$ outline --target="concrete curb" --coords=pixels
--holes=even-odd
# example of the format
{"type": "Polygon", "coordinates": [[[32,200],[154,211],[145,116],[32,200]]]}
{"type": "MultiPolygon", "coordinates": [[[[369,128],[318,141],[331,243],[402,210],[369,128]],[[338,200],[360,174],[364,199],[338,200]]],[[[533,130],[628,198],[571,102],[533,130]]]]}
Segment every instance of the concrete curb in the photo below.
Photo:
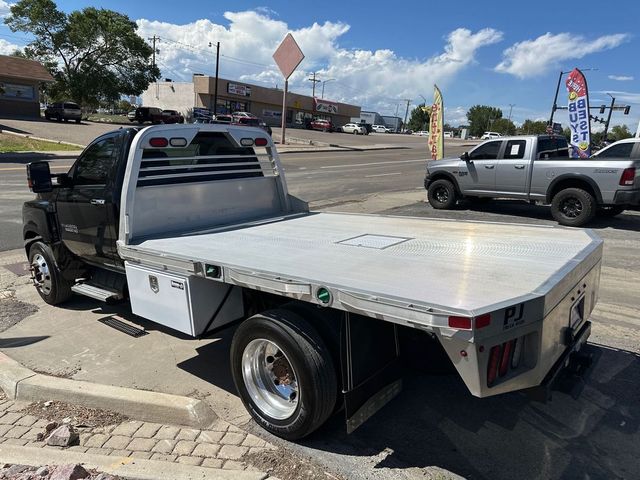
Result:
{"type": "Polygon", "coordinates": [[[48,376],[36,373],[14,361],[4,353],[0,353],[0,385],[8,397],[14,400],[31,402],[52,400],[115,411],[137,420],[159,423],[167,423],[204,429],[210,426],[218,417],[206,403],[200,400],[181,396],[92,383],[48,376]]]}
{"type": "Polygon", "coordinates": [[[264,480],[269,476],[265,473],[248,471],[216,469],[162,461],[137,459],[138,458],[108,456],[52,449],[7,445],[1,444],[0,449],[0,460],[5,463],[27,465],[37,467],[44,465],[57,465],[80,464],[87,468],[130,479],[145,480],[154,480],[166,478],[176,480],[264,480]]]}
{"type": "Polygon", "coordinates": [[[84,149],[86,145],[84,145],[63,141],[48,139],[27,134],[20,133],[7,130],[0,128],[0,133],[2,133],[21,137],[35,139],[33,140],[45,141],[51,143],[58,144],[62,144],[72,146],[79,147],[80,150],[84,149]]]}

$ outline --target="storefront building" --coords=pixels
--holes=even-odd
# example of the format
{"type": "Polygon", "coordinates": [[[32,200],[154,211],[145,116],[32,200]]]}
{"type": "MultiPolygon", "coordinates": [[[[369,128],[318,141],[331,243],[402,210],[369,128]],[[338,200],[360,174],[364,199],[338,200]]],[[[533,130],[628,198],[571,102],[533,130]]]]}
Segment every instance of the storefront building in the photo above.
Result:
{"type": "MultiPolygon", "coordinates": [[[[232,113],[238,111],[249,112],[263,119],[271,126],[281,126],[282,104],[282,89],[270,88],[224,79],[218,79],[218,90],[217,113],[232,113]]],[[[215,77],[194,74],[192,83],[163,82],[151,83],[142,96],[144,106],[155,106],[165,109],[175,109],[184,113],[191,108],[206,108],[214,112],[215,77]]],[[[336,102],[288,92],[286,118],[287,126],[304,128],[308,120],[319,118],[331,120],[334,126],[341,126],[350,122],[350,117],[359,116],[361,110],[359,106],[336,102]]]]}
{"type": "Polygon", "coordinates": [[[53,82],[54,80],[44,66],[39,62],[18,57],[0,55],[0,116],[17,116],[40,117],[40,106],[39,87],[41,82],[53,82]]]}

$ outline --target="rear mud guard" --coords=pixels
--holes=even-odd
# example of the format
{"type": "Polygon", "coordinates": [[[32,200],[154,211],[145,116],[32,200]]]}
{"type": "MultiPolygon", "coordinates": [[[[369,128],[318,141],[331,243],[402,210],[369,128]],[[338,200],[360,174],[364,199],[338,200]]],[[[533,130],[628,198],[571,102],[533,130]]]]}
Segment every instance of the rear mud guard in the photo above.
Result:
{"type": "Polygon", "coordinates": [[[351,314],[345,313],[341,326],[340,343],[340,356],[342,379],[342,390],[348,434],[353,432],[391,400],[400,393],[402,388],[400,356],[397,327],[393,324],[351,314]]]}

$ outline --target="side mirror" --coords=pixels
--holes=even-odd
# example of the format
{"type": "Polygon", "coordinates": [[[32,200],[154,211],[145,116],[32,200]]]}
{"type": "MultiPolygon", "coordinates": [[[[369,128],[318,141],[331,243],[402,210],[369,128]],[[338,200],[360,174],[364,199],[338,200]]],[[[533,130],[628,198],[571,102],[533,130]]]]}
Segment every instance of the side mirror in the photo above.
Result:
{"type": "Polygon", "coordinates": [[[468,152],[465,151],[460,157],[460,159],[466,162],[472,162],[472,161],[469,156],[468,152]]]}
{"type": "Polygon", "coordinates": [[[35,193],[50,192],[53,190],[49,163],[45,161],[39,161],[27,164],[27,171],[28,185],[31,191],[35,193]]]}

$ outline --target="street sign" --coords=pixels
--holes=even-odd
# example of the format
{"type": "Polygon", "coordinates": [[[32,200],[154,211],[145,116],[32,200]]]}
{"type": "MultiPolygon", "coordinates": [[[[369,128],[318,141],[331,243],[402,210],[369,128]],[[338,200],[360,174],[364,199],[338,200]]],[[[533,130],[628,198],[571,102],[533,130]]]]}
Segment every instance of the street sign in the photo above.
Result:
{"type": "Polygon", "coordinates": [[[305,57],[292,35],[289,32],[273,55],[273,58],[286,80],[287,80],[305,57]]]}
{"type": "Polygon", "coordinates": [[[288,79],[293,73],[304,58],[304,55],[292,35],[288,33],[272,56],[285,79],[283,94],[282,121],[281,144],[285,144],[286,118],[286,97],[288,86],[288,79]]]}

